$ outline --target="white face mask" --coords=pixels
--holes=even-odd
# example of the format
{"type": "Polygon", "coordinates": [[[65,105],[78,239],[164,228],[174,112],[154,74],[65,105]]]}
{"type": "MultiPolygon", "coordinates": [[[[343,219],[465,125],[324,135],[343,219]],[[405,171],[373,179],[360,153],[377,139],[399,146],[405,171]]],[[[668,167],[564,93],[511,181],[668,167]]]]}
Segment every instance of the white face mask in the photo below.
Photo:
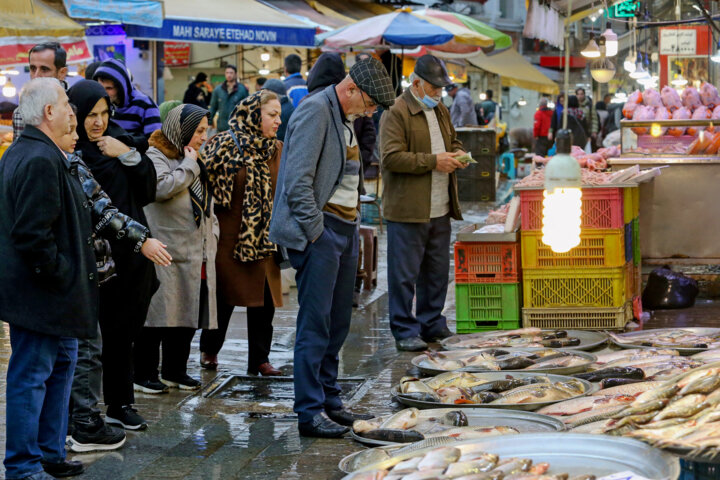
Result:
{"type": "Polygon", "coordinates": [[[424,109],[430,110],[434,108],[438,105],[441,100],[441,96],[433,97],[426,94],[423,87],[424,80],[420,79],[420,85],[419,90],[425,95],[421,98],[416,95],[412,88],[410,90],[415,99],[422,105],[424,109]]]}

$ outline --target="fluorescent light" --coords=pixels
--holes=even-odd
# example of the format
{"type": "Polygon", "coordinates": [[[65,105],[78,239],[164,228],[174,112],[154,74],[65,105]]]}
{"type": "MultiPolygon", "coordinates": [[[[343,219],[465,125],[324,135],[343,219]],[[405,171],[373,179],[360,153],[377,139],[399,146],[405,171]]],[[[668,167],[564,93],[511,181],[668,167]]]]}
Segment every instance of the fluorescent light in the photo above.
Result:
{"type": "Polygon", "coordinates": [[[623,65],[625,70],[629,73],[633,73],[635,71],[636,67],[635,63],[636,55],[632,52],[630,52],[626,58],[623,65]]]}
{"type": "Polygon", "coordinates": [[[521,97],[517,102],[519,106],[523,107],[523,106],[527,105],[527,101],[523,98],[525,97],[521,97]]]}
{"type": "Polygon", "coordinates": [[[270,72],[270,70],[265,68],[261,69],[257,72],[261,75],[268,75],[270,72]]]}
{"type": "Polygon", "coordinates": [[[584,49],[580,52],[583,57],[590,58],[599,58],[601,54],[600,50],[597,44],[594,39],[594,34],[590,34],[590,39],[588,43],[584,49]]]}
{"type": "Polygon", "coordinates": [[[630,78],[637,79],[643,78],[647,76],[647,73],[644,68],[642,64],[643,63],[639,61],[636,63],[636,67],[634,71],[629,74],[630,78]]]}
{"type": "Polygon", "coordinates": [[[605,38],[606,56],[611,57],[617,55],[618,51],[618,41],[617,34],[614,33],[611,28],[610,22],[607,22],[607,28],[603,35],[605,38]]]}

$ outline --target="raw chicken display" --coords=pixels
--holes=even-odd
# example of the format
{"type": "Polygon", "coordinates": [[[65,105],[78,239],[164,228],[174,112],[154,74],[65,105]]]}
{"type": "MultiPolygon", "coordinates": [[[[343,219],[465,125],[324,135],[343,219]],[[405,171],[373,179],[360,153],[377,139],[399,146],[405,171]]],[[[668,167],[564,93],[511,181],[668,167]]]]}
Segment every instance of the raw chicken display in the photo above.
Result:
{"type": "Polygon", "coordinates": [[[666,86],[662,88],[660,95],[662,102],[670,111],[675,111],[675,110],[683,107],[683,105],[679,95],[675,89],[669,86],[666,86]]]}
{"type": "Polygon", "coordinates": [[[699,93],[702,103],[710,109],[712,109],[720,105],[720,97],[717,90],[715,86],[709,83],[705,82],[701,85],[699,93]]]}
{"type": "Polygon", "coordinates": [[[684,106],[693,110],[703,105],[700,96],[699,92],[693,87],[688,87],[683,90],[681,97],[684,106]]]}
{"type": "MultiPolygon", "coordinates": [[[[635,109],[632,120],[638,121],[647,120],[653,120],[655,117],[655,112],[653,108],[641,105],[635,109]]],[[[648,127],[633,127],[631,130],[638,135],[642,135],[648,133],[648,127]]]]}
{"type": "MultiPolygon", "coordinates": [[[[708,119],[712,114],[711,110],[704,106],[699,106],[701,107],[696,108],[693,113],[691,119],[708,119]]],[[[697,135],[700,131],[705,129],[702,127],[688,127],[687,134],[692,135],[697,135]]]]}
{"type": "MultiPolygon", "coordinates": [[[[691,118],[692,114],[690,110],[686,107],[681,107],[673,112],[672,119],[681,119],[686,120],[691,118]]],[[[675,136],[680,136],[684,134],[687,128],[683,127],[673,127],[668,129],[668,134],[675,136]]]]}
{"type": "MultiPolygon", "coordinates": [[[[672,118],[672,117],[669,111],[666,107],[662,106],[661,106],[656,109],[655,114],[655,120],[667,120],[672,118]]],[[[667,131],[667,127],[663,127],[662,129],[661,127],[661,135],[665,135],[667,131]]]]}
{"type": "Polygon", "coordinates": [[[627,100],[623,107],[622,112],[626,119],[632,119],[634,112],[638,105],[642,103],[642,94],[638,89],[629,95],[627,100]]]}
{"type": "Polygon", "coordinates": [[[662,107],[663,105],[660,94],[655,90],[651,88],[647,88],[642,94],[643,104],[647,106],[654,107],[662,107]]]}

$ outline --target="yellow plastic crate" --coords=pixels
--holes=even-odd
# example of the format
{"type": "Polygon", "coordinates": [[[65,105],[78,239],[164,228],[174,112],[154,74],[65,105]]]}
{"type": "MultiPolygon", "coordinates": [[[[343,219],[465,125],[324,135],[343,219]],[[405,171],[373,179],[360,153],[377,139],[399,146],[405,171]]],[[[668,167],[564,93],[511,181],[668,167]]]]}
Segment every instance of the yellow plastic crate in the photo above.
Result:
{"type": "Polygon", "coordinates": [[[633,319],[632,303],[628,301],[625,305],[615,308],[524,308],[522,313],[523,319],[523,327],[527,328],[532,327],[547,329],[605,330],[622,330],[629,321],[633,319]]]}
{"type": "Polygon", "coordinates": [[[547,269],[523,269],[523,289],[524,307],[529,308],[600,307],[609,308],[623,306],[627,299],[625,294],[626,268],[624,266],[615,268],[569,268],[547,269]]]}
{"type": "Polygon", "coordinates": [[[578,246],[565,253],[557,253],[552,251],[550,247],[542,242],[542,231],[521,231],[522,269],[570,268],[575,267],[622,267],[626,261],[625,254],[624,229],[600,229],[598,230],[583,230],[581,234],[581,241],[578,246]]]}
{"type": "Polygon", "coordinates": [[[639,187],[629,187],[623,189],[623,203],[624,223],[629,223],[639,216],[639,187]]]}

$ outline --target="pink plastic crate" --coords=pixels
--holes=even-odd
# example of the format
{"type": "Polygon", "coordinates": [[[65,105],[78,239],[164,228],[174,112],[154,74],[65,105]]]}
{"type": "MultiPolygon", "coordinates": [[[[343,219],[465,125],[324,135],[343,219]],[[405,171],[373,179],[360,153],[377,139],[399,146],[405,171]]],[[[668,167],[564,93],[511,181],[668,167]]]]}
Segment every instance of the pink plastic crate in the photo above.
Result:
{"type": "MultiPolygon", "coordinates": [[[[581,228],[586,229],[623,229],[623,192],[621,188],[582,188],[582,221],[581,228]]],[[[542,229],[542,210],[543,190],[520,191],[521,205],[521,229],[528,231],[542,229]]]]}

